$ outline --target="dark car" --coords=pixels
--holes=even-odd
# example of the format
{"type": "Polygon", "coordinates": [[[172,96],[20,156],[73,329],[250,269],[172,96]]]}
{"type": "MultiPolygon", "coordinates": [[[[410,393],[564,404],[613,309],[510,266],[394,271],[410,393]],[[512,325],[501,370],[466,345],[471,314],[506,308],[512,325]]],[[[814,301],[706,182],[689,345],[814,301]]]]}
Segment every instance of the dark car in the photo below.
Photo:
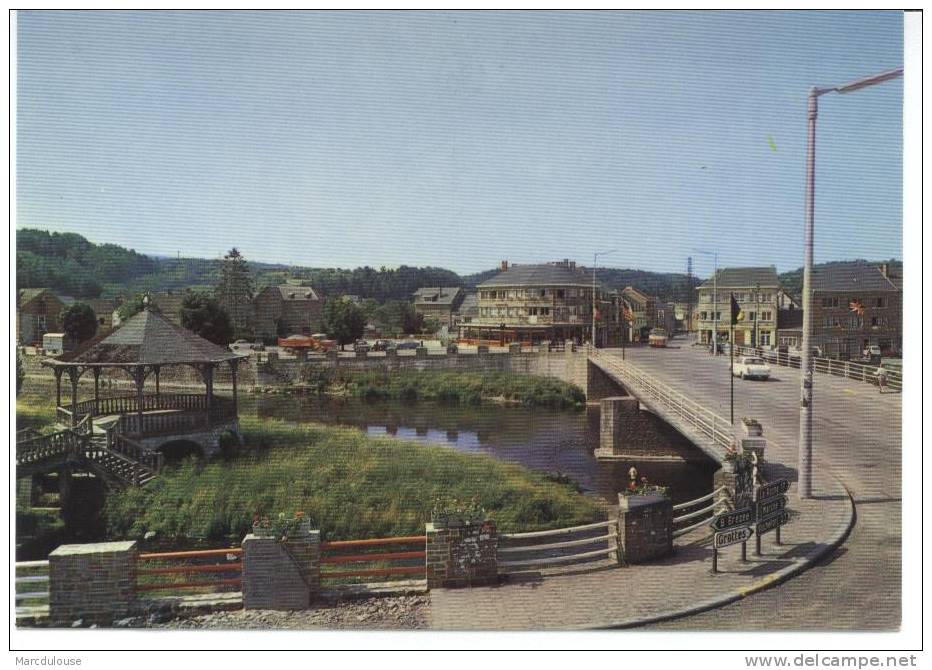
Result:
{"type": "Polygon", "coordinates": [[[391,344],[388,340],[381,339],[375,341],[372,346],[372,351],[386,351],[393,346],[391,344]]]}
{"type": "Polygon", "coordinates": [[[397,343],[395,348],[398,350],[413,350],[418,348],[419,343],[415,341],[404,341],[397,343]]]}

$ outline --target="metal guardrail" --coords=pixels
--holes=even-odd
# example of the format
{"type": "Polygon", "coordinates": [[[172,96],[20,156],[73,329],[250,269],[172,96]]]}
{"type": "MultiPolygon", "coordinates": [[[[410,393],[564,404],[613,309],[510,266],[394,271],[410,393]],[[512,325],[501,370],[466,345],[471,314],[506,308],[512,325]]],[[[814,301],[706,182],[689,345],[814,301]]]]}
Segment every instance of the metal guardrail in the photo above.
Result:
{"type": "Polygon", "coordinates": [[[350,569],[321,571],[320,575],[321,579],[337,579],[363,577],[389,577],[404,575],[426,576],[426,536],[399,536],[399,537],[321,542],[321,565],[349,565],[350,569]],[[375,547],[379,548],[393,545],[415,545],[418,549],[401,551],[367,550],[375,547]],[[350,550],[357,553],[343,553],[339,550],[350,550]],[[370,567],[360,567],[360,563],[370,567]],[[411,564],[417,559],[417,564],[411,564]]]}
{"type": "Polygon", "coordinates": [[[597,350],[590,350],[589,357],[596,360],[600,366],[618,375],[625,384],[643,393],[647,398],[656,400],[662,407],[681,419],[704,436],[709,439],[712,445],[722,450],[722,456],[733,450],[734,432],[732,424],[726,419],[703,407],[683,394],[642,372],[629,363],[597,350]]]}
{"type": "MultiPolygon", "coordinates": [[[[873,384],[877,383],[876,373],[879,367],[856,362],[816,357],[812,359],[814,372],[847,378],[873,384]]],[[[799,369],[801,364],[799,356],[781,352],[769,351],[739,345],[735,345],[735,354],[759,357],[770,363],[774,363],[779,366],[799,369]]],[[[887,384],[891,389],[902,390],[902,372],[894,369],[885,368],[887,384]]]]}
{"type": "Polygon", "coordinates": [[[723,497],[702,509],[674,518],[673,523],[677,524],[700,516],[704,517],[688,526],[675,529],[672,534],[674,539],[680,537],[700,528],[708,527],[709,523],[713,517],[729,508],[729,499],[723,497]]]}
{"type": "Polygon", "coordinates": [[[40,617],[48,615],[49,593],[49,560],[16,562],[15,567],[16,572],[14,597],[16,618],[25,618],[40,617]]]}
{"type": "Polygon", "coordinates": [[[231,587],[241,587],[242,549],[237,547],[218,549],[152,553],[142,553],[137,556],[136,582],[135,589],[138,593],[153,591],[166,591],[199,589],[209,592],[218,592],[229,591],[231,587]],[[205,579],[190,580],[190,575],[208,575],[205,579]]]}
{"type": "Polygon", "coordinates": [[[610,520],[583,525],[552,530],[521,533],[508,533],[500,535],[503,541],[512,541],[521,543],[508,546],[499,546],[498,556],[514,556],[514,560],[499,561],[498,565],[499,569],[508,572],[601,558],[617,557],[617,520],[610,520]],[[605,532],[589,537],[537,544],[529,541],[544,538],[553,538],[577,535],[605,528],[605,532]],[[528,554],[533,555],[542,552],[560,552],[565,549],[573,549],[571,552],[541,557],[521,558],[528,554]],[[604,543],[607,547],[580,552],[575,548],[604,543]]]}

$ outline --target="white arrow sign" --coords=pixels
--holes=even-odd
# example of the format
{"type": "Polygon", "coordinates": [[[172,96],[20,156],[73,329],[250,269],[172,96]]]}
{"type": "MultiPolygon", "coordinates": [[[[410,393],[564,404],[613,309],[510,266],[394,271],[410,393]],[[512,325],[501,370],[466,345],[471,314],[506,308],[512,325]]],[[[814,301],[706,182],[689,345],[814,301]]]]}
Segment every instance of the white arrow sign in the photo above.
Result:
{"type": "Polygon", "coordinates": [[[714,547],[717,549],[727,546],[744,542],[750,539],[753,534],[752,528],[748,527],[741,527],[715,533],[714,538],[714,547]]]}

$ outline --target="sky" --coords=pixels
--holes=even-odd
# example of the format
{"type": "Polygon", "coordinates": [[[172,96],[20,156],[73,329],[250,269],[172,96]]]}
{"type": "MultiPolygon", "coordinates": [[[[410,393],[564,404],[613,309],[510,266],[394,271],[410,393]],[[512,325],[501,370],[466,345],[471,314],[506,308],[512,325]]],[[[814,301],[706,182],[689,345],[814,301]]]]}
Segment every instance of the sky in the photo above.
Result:
{"type": "MultiPolygon", "coordinates": [[[[16,226],[80,233],[95,242],[112,242],[146,253],[211,258],[236,245],[249,260],[327,267],[435,265],[466,273],[495,267],[503,259],[524,264],[569,258],[588,265],[600,250],[599,265],[684,273],[690,255],[698,275],[708,275],[717,251],[719,266],[774,265],[781,271],[802,266],[807,92],[810,86],[837,84],[903,64],[903,18],[900,12],[184,12],[19,12],[16,39],[16,226]]],[[[848,94],[820,97],[817,144],[815,260],[902,258],[902,79],[848,94]]]]}

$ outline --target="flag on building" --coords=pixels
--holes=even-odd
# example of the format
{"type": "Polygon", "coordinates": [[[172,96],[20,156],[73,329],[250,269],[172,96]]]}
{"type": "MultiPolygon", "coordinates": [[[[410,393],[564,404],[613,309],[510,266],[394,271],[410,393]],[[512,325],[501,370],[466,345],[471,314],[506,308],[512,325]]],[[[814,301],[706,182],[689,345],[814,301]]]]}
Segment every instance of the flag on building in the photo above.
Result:
{"type": "Polygon", "coordinates": [[[855,313],[859,315],[859,316],[863,316],[865,312],[865,308],[862,302],[857,298],[855,298],[849,302],[849,307],[850,311],[855,313]]]}
{"type": "Polygon", "coordinates": [[[731,294],[730,306],[731,312],[731,325],[737,325],[739,322],[744,320],[744,315],[736,299],[735,298],[734,294],[731,294]]]}
{"type": "Polygon", "coordinates": [[[630,308],[626,303],[623,309],[623,317],[625,321],[630,323],[634,321],[634,317],[633,313],[630,308]]]}

